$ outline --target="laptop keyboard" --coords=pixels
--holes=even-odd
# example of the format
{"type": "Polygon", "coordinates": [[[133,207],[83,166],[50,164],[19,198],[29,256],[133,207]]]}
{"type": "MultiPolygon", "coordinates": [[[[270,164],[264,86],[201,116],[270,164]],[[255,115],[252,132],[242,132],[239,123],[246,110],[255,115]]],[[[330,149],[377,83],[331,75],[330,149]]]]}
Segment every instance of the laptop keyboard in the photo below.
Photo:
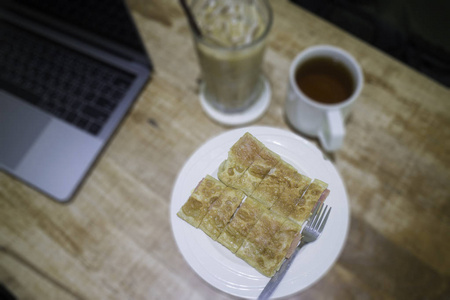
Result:
{"type": "Polygon", "coordinates": [[[98,134],[131,85],[135,76],[89,57],[45,38],[22,29],[4,21],[0,21],[0,88],[5,90],[65,121],[94,135],[98,134]]]}

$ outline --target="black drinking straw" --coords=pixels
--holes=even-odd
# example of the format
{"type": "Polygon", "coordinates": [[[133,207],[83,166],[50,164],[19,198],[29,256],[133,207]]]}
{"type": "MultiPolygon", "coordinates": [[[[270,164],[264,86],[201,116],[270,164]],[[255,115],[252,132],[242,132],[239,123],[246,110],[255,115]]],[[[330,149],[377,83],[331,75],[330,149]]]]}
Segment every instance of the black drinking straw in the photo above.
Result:
{"type": "Polygon", "coordinates": [[[197,23],[194,18],[192,13],[187,4],[185,0],[180,0],[180,3],[188,19],[189,24],[193,31],[197,36],[201,38],[203,36],[201,31],[197,23]]]}

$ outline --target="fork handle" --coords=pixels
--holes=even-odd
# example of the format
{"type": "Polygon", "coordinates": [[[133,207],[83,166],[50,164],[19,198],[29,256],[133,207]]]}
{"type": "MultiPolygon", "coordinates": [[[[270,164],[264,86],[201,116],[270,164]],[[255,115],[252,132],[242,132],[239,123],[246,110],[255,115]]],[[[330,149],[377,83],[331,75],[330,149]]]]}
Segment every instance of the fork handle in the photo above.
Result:
{"type": "Polygon", "coordinates": [[[269,299],[269,298],[273,293],[278,286],[281,281],[284,277],[287,271],[288,270],[300,249],[307,243],[302,239],[299,245],[294,251],[291,256],[284,261],[280,268],[274,275],[270,280],[261,293],[258,298],[258,300],[264,300],[269,299]]]}

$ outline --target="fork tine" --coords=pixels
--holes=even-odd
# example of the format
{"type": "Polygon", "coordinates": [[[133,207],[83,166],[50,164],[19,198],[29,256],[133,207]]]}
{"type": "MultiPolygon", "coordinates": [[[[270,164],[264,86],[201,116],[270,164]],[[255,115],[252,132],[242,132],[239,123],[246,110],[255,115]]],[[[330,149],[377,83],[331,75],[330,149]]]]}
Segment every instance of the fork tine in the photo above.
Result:
{"type": "MultiPolygon", "coordinates": [[[[328,207],[327,205],[328,210],[327,211],[324,219],[323,222],[322,221],[320,227],[318,231],[321,233],[322,232],[324,228],[326,223],[331,211],[332,207],[328,207]]],[[[325,212],[324,213],[325,215],[325,212]]]]}
{"type": "Polygon", "coordinates": [[[314,225],[314,229],[317,230],[321,224],[325,214],[328,206],[326,205],[324,205],[319,214],[317,222],[314,225]]]}
{"type": "Polygon", "coordinates": [[[314,226],[315,226],[322,211],[323,205],[323,203],[320,203],[319,207],[318,205],[318,210],[316,210],[315,214],[312,220],[311,219],[311,224],[309,226],[310,228],[314,228],[314,226]]]}

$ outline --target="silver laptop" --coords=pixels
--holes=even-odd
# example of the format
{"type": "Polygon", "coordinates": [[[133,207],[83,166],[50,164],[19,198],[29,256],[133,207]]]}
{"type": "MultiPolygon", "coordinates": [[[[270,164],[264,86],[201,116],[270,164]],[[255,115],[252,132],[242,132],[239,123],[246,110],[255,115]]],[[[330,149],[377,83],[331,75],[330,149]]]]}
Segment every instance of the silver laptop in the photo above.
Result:
{"type": "Polygon", "coordinates": [[[0,168],[55,199],[62,202],[70,200],[79,187],[96,158],[124,117],[152,73],[152,63],[144,48],[125,3],[120,0],[91,1],[86,0],[0,0],[0,168]]]}

